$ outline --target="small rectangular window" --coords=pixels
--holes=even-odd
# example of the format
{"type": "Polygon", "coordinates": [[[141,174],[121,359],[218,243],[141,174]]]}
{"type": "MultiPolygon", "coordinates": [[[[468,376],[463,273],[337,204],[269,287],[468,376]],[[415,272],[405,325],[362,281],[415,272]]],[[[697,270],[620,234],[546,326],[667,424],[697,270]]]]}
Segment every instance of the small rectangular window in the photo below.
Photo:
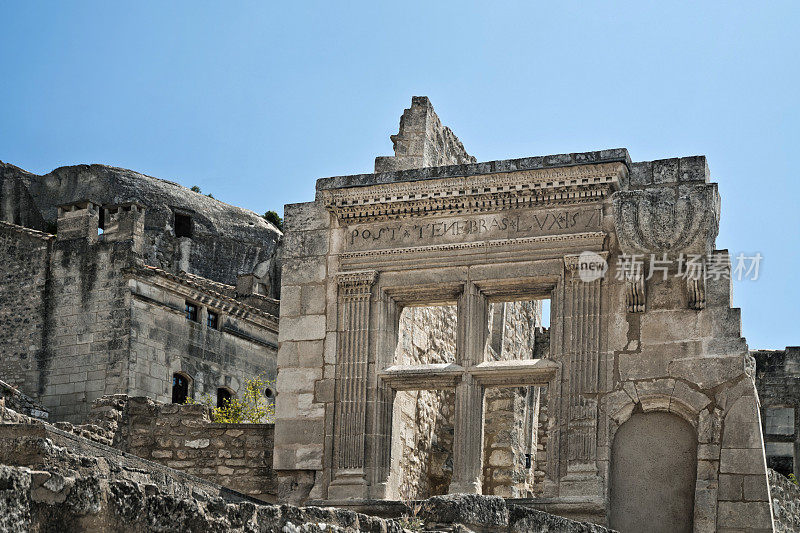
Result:
{"type": "Polygon", "coordinates": [[[174,231],[176,237],[192,237],[192,221],[190,216],[185,214],[175,213],[174,218],[174,231]]]}
{"type": "Polygon", "coordinates": [[[198,323],[198,307],[192,303],[186,302],[185,305],[185,315],[187,319],[198,323]]]}
{"type": "Polygon", "coordinates": [[[217,313],[212,311],[208,311],[207,318],[207,326],[210,328],[214,329],[218,329],[218,327],[219,317],[217,313]]]}

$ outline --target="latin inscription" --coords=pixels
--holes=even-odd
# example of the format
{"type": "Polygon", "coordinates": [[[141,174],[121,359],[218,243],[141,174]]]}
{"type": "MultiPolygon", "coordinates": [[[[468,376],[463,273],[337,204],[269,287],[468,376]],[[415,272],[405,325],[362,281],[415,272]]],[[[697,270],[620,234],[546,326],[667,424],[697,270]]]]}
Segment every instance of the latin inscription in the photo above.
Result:
{"type": "Polygon", "coordinates": [[[600,230],[602,211],[600,207],[580,208],[540,211],[514,211],[498,214],[452,218],[441,218],[415,222],[404,222],[350,226],[347,230],[347,249],[355,250],[436,244],[501,239],[507,239],[600,230]]]}

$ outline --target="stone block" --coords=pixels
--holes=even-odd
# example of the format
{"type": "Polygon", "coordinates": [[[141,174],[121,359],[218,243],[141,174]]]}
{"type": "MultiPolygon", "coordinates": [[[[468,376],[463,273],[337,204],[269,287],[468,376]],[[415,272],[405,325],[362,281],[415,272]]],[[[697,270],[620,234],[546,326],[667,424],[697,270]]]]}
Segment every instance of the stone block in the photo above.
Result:
{"type": "Polygon", "coordinates": [[[321,368],[324,363],[324,348],[322,340],[317,340],[315,341],[301,341],[297,343],[298,361],[298,365],[301,367],[312,368],[321,368]]]}
{"type": "Polygon", "coordinates": [[[733,357],[715,357],[690,358],[674,360],[669,363],[669,372],[670,376],[683,379],[689,382],[694,383],[701,389],[709,389],[736,378],[744,373],[744,360],[741,356],[733,357]]]}
{"type": "Polygon", "coordinates": [[[720,458],[720,473],[764,475],[765,471],[765,459],[762,449],[740,449],[722,448],[720,458]]]}
{"type": "Polygon", "coordinates": [[[681,182],[696,182],[707,183],[710,179],[710,173],[706,158],[705,156],[691,156],[689,157],[681,157],[679,161],[679,178],[681,182]]]}
{"type": "Polygon", "coordinates": [[[635,187],[642,186],[651,185],[653,181],[653,175],[652,162],[646,161],[648,162],[636,162],[631,164],[630,171],[630,185],[635,187]]]}
{"type": "Polygon", "coordinates": [[[323,379],[315,383],[314,400],[319,403],[334,402],[335,379],[323,379]]]}
{"type": "Polygon", "coordinates": [[[326,230],[298,231],[293,230],[286,233],[285,237],[284,252],[284,257],[298,257],[323,256],[327,254],[329,250],[328,232],[326,230]]]}
{"type": "Polygon", "coordinates": [[[718,505],[718,519],[717,524],[718,528],[738,528],[744,530],[771,530],[772,524],[769,502],[738,502],[720,501],[718,505]]]}
{"type": "Polygon", "coordinates": [[[675,158],[658,160],[652,161],[653,179],[654,184],[674,183],[678,182],[679,172],[679,159],[675,158]]]}
{"type": "Polygon", "coordinates": [[[299,316],[301,312],[300,309],[302,285],[288,285],[284,283],[281,287],[280,312],[281,318],[286,317],[294,317],[299,316]]]}
{"type": "Polygon", "coordinates": [[[292,258],[285,258],[282,267],[282,284],[298,285],[309,283],[323,283],[326,279],[327,270],[326,266],[327,262],[324,256],[318,257],[292,258]]]}
{"type": "Polygon", "coordinates": [[[727,448],[761,448],[762,442],[760,423],[760,414],[755,396],[743,396],[736,400],[729,409],[724,420],[724,430],[721,443],[727,448]]]}
{"type": "Polygon", "coordinates": [[[309,445],[323,442],[324,424],[324,420],[320,418],[318,419],[298,419],[294,420],[284,419],[277,419],[275,429],[275,447],[298,444],[309,445]]]}
{"type": "Polygon", "coordinates": [[[302,286],[301,309],[301,314],[307,315],[320,314],[325,314],[326,306],[326,284],[310,284],[302,286]]]}
{"type": "Polygon", "coordinates": [[[300,231],[319,230],[328,228],[330,224],[330,216],[327,210],[321,205],[314,202],[303,202],[305,203],[286,204],[284,207],[284,225],[287,233],[294,231],[300,231]]]}
{"type": "Polygon", "coordinates": [[[743,500],[743,481],[745,476],[737,474],[719,474],[719,499],[729,501],[739,501],[743,500]]]}
{"type": "Polygon", "coordinates": [[[292,393],[313,393],[314,389],[314,385],[317,380],[322,379],[322,368],[280,368],[278,372],[277,383],[277,388],[280,395],[287,392],[292,393]]]}
{"type": "Polygon", "coordinates": [[[279,341],[321,340],[325,338],[326,332],[326,319],[325,315],[308,315],[296,317],[286,317],[281,319],[279,334],[279,341]]]}

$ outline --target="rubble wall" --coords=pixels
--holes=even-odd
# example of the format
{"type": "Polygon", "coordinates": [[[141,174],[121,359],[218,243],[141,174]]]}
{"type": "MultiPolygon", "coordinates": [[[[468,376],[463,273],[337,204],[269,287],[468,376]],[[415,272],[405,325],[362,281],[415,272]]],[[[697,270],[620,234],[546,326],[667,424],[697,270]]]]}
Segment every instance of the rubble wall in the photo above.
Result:
{"type": "Polygon", "coordinates": [[[0,222],[0,255],[3,259],[2,290],[0,294],[0,345],[3,353],[0,359],[0,374],[5,382],[20,388],[26,395],[33,396],[37,394],[39,368],[40,362],[46,359],[47,346],[46,337],[50,325],[46,321],[46,291],[52,236],[47,234],[0,222]]]}
{"type": "Polygon", "coordinates": [[[121,427],[115,440],[115,446],[125,451],[232,489],[263,501],[276,502],[278,490],[278,480],[272,469],[274,424],[229,424],[211,423],[209,408],[198,404],[191,405],[161,404],[145,398],[130,398],[127,403],[121,427]]]}

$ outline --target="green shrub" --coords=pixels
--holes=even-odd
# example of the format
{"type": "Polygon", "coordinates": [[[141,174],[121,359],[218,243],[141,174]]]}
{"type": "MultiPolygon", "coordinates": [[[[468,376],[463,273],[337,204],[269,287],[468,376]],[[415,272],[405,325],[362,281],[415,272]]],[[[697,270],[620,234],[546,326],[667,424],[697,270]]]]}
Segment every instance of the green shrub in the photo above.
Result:
{"type": "Polygon", "coordinates": [[[273,423],[275,415],[274,404],[269,402],[264,393],[266,387],[274,387],[274,380],[268,380],[260,376],[246,380],[244,393],[242,398],[232,398],[225,402],[223,406],[219,407],[214,406],[212,399],[209,394],[204,394],[199,401],[188,399],[186,403],[197,403],[205,405],[211,409],[212,421],[216,423],[273,423]]]}

